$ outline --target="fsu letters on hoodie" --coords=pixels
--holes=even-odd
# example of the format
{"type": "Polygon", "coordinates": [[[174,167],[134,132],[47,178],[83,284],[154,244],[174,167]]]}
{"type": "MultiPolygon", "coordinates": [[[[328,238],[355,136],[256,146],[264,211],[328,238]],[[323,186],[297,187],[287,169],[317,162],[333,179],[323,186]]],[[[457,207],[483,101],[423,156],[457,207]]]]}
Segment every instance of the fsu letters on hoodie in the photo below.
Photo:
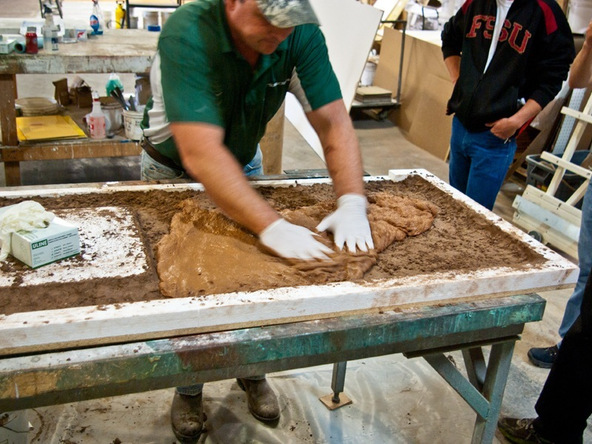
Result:
{"type": "Polygon", "coordinates": [[[486,124],[514,114],[518,109],[518,99],[533,99],[543,108],[559,91],[575,55],[572,33],[563,12],[554,0],[514,0],[509,10],[501,32],[496,51],[487,70],[483,73],[492,39],[497,7],[495,0],[467,0],[457,13],[445,24],[442,34],[442,49],[444,58],[454,55],[461,55],[460,75],[448,104],[447,114],[455,114],[467,129],[474,132],[487,130],[486,124]]]}

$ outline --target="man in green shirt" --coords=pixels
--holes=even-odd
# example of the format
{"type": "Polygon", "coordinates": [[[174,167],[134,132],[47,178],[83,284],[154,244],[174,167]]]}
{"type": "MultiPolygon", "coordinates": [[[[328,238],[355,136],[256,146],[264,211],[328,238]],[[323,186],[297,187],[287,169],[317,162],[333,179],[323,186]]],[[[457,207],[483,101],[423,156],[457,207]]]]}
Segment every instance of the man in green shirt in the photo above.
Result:
{"type": "MultiPolygon", "coordinates": [[[[246,175],[261,174],[259,142],[269,121],[280,107],[288,91],[294,92],[303,105],[307,117],[320,139],[337,198],[337,209],[320,223],[316,230],[332,232],[336,246],[341,250],[346,244],[349,252],[372,250],[373,244],[366,212],[362,163],[357,139],[342,98],[338,82],[330,64],[324,38],[318,27],[318,19],[307,0],[198,0],[182,6],[168,19],[159,39],[158,50],[151,72],[152,98],[145,110],[142,164],[142,178],[155,180],[188,176],[202,183],[213,202],[229,216],[258,236],[262,245],[279,256],[290,259],[325,260],[332,251],[320,242],[311,230],[287,222],[249,184],[246,175]]],[[[173,429],[179,439],[197,439],[203,426],[200,384],[177,389],[171,413],[173,429]]],[[[250,412],[261,421],[273,421],[279,419],[279,405],[264,376],[238,380],[247,394],[250,412]]]]}

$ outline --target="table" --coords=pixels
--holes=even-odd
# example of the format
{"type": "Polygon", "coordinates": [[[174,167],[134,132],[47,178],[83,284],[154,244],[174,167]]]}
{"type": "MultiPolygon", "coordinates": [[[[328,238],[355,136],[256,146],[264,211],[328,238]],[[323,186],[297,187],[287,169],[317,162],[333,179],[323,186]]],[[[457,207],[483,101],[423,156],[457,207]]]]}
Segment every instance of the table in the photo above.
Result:
{"type": "Polygon", "coordinates": [[[332,386],[337,397],[344,391],[345,361],[403,352],[408,358],[423,356],[477,413],[472,443],[492,443],[515,343],[526,323],[541,320],[546,302],[537,295],[531,294],[468,302],[438,304],[374,314],[359,315],[194,335],[46,353],[34,353],[0,360],[0,412],[17,410],[192,384],[196,377],[205,382],[306,367],[336,362],[332,386]],[[446,357],[444,353],[462,349],[468,375],[467,379],[446,357]],[[485,363],[481,349],[484,345],[491,345],[489,363],[485,363]]]}
{"type": "Polygon", "coordinates": [[[142,151],[137,143],[113,143],[107,139],[28,144],[19,144],[17,136],[15,103],[16,95],[16,74],[114,73],[142,73],[149,69],[155,52],[159,33],[142,30],[116,29],[106,29],[104,35],[91,37],[85,42],[60,45],[58,53],[42,51],[35,55],[14,53],[0,56],[0,126],[2,130],[2,138],[0,148],[0,161],[4,163],[6,182],[7,186],[20,185],[20,161],[125,156],[137,155],[142,151]]]}
{"type": "MultiPolygon", "coordinates": [[[[334,363],[333,393],[325,404],[331,408],[342,401],[347,361],[403,352],[407,357],[423,357],[467,402],[477,414],[472,443],[492,443],[515,343],[527,322],[542,320],[545,301],[534,293],[574,284],[577,272],[575,265],[540,244],[424,170],[390,170],[389,180],[401,180],[411,175],[418,175],[472,208],[507,233],[538,251],[546,258],[544,264],[530,268],[503,267],[464,273],[442,273],[358,284],[351,282],[213,295],[196,303],[191,297],[97,307],[84,307],[0,316],[0,410],[16,410],[191,384],[196,379],[204,382],[334,363]],[[461,349],[467,370],[467,378],[449,360],[444,353],[461,349]],[[491,347],[487,364],[481,350],[485,346],[491,347]]],[[[130,191],[200,189],[201,184],[175,184],[107,185],[92,189],[68,188],[31,190],[36,196],[99,193],[130,191]]],[[[253,185],[284,187],[297,184],[291,180],[268,180],[253,185]]],[[[299,185],[327,183],[329,179],[297,179],[299,185]]],[[[15,193],[25,198],[24,189],[15,189],[0,192],[5,198],[15,193]]]]}

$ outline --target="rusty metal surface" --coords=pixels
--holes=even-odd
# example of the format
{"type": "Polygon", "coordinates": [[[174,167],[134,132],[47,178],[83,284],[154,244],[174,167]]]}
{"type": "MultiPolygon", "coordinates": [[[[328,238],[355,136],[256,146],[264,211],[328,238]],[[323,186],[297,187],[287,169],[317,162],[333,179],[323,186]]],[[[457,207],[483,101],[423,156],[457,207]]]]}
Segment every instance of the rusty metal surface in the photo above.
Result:
{"type": "Polygon", "coordinates": [[[490,343],[519,334],[525,323],[542,319],[545,301],[537,295],[521,295],[477,302],[429,306],[371,315],[352,316],[173,338],[51,353],[38,353],[0,360],[0,412],[177,386],[192,383],[197,380],[205,382],[396,353],[411,353],[460,349],[490,343]]]}

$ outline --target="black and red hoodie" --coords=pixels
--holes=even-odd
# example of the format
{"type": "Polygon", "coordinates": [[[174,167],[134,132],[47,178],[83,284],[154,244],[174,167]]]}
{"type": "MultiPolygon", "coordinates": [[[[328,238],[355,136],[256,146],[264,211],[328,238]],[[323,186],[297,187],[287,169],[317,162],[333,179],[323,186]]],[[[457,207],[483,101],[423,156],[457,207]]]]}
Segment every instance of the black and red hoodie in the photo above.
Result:
{"type": "Polygon", "coordinates": [[[558,4],[553,0],[514,0],[509,10],[503,26],[495,53],[486,72],[483,73],[491,44],[497,9],[496,0],[467,0],[457,13],[446,23],[442,32],[442,50],[444,58],[455,55],[461,56],[460,75],[448,104],[447,113],[456,115],[468,131],[474,132],[488,130],[485,124],[513,115],[519,108],[519,99],[533,99],[543,108],[556,96],[568,74],[569,68],[575,56],[573,36],[566,18],[558,4]]]}

